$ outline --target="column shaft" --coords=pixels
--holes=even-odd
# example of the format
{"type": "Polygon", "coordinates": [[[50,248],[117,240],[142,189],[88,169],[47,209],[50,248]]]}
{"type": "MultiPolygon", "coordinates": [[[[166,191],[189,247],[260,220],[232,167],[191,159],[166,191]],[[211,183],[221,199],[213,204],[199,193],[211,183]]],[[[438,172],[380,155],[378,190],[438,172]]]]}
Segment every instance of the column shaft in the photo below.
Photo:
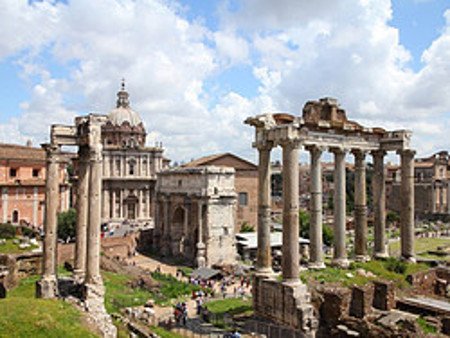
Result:
{"type": "Polygon", "coordinates": [[[310,259],[309,268],[323,268],[325,267],[323,259],[323,237],[322,232],[323,220],[322,211],[323,213],[322,198],[322,173],[320,160],[322,151],[319,147],[314,146],[307,149],[310,151],[311,169],[311,178],[310,195],[311,193],[310,208],[311,217],[310,224],[310,259]]]}
{"type": "Polygon", "coordinates": [[[198,234],[197,243],[196,248],[197,246],[196,263],[197,267],[205,267],[206,265],[205,252],[205,245],[203,241],[203,205],[202,201],[199,201],[197,207],[198,212],[197,216],[198,222],[198,234]]]}
{"type": "Polygon", "coordinates": [[[372,152],[374,169],[373,180],[373,197],[374,219],[374,257],[379,258],[383,258],[388,257],[388,253],[386,249],[386,194],[385,187],[386,189],[385,178],[384,161],[385,151],[380,150],[372,152]]]}
{"type": "Polygon", "coordinates": [[[335,164],[334,177],[334,256],[332,264],[336,266],[344,267],[348,266],[345,238],[346,228],[346,195],[345,156],[345,151],[338,149],[334,149],[335,164]]]}
{"type": "Polygon", "coordinates": [[[366,176],[365,157],[365,153],[357,150],[353,152],[355,159],[355,187],[354,185],[355,213],[354,215],[355,219],[355,259],[358,261],[364,261],[368,260],[367,249],[367,217],[366,194],[366,176]]]}
{"type": "Polygon", "coordinates": [[[401,229],[401,255],[403,259],[414,261],[414,186],[414,156],[415,152],[411,150],[400,151],[401,159],[401,211],[400,215],[401,229]]]}
{"type": "Polygon", "coordinates": [[[89,165],[88,152],[86,147],[80,147],[78,152],[79,160],[78,175],[77,198],[77,205],[76,233],[75,256],[74,272],[75,278],[80,282],[85,278],[86,265],[87,241],[88,208],[89,208],[88,198],[89,190],[89,165]]]}
{"type": "Polygon", "coordinates": [[[46,173],[45,208],[44,223],[43,260],[43,275],[37,287],[37,296],[44,298],[53,298],[57,296],[57,261],[56,257],[57,245],[57,217],[59,197],[59,178],[58,147],[54,145],[44,145],[47,154],[46,173]]]}
{"type": "Polygon", "coordinates": [[[258,218],[257,239],[258,243],[256,268],[259,273],[269,273],[272,271],[270,237],[271,215],[270,202],[271,204],[270,187],[270,157],[271,147],[266,147],[262,148],[258,148],[259,155],[258,174],[258,218]]]}
{"type": "Polygon", "coordinates": [[[292,142],[283,145],[283,234],[282,257],[282,276],[284,281],[289,282],[297,282],[299,279],[299,216],[298,214],[299,210],[298,206],[299,198],[298,155],[297,145],[292,142]]]}
{"type": "Polygon", "coordinates": [[[89,211],[88,236],[86,282],[87,284],[101,285],[102,281],[100,273],[100,236],[101,214],[101,203],[102,181],[102,159],[101,144],[90,148],[90,166],[89,189],[89,211]]]}

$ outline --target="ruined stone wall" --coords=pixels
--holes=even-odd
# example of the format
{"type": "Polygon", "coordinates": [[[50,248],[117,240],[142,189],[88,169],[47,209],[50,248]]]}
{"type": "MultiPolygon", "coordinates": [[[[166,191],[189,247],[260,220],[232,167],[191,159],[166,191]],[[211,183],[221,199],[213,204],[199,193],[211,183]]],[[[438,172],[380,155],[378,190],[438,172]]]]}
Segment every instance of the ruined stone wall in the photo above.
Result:
{"type": "Polygon", "coordinates": [[[241,205],[238,200],[236,211],[236,222],[235,231],[236,233],[240,231],[242,224],[246,223],[253,227],[256,231],[257,223],[257,196],[258,182],[257,171],[237,171],[236,173],[235,184],[236,194],[239,195],[239,193],[247,193],[247,205],[241,205]]]}

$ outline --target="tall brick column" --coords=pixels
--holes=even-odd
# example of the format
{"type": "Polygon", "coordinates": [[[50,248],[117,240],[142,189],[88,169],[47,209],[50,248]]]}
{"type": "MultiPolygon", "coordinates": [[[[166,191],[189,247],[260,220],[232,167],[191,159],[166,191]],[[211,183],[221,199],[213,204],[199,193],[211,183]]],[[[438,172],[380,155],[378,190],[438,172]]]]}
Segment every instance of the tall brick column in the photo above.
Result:
{"type": "Polygon", "coordinates": [[[414,159],[415,151],[411,150],[401,150],[399,152],[401,159],[401,210],[400,214],[401,232],[401,255],[403,259],[410,261],[415,262],[414,253],[414,233],[415,229],[414,224],[414,159]]]}
{"type": "Polygon", "coordinates": [[[43,245],[43,274],[41,278],[37,283],[36,296],[40,298],[54,298],[58,296],[57,283],[57,260],[56,256],[57,250],[57,216],[59,200],[59,146],[52,144],[44,144],[43,147],[46,152],[46,177],[45,200],[44,238],[43,245]]]}
{"type": "Polygon", "coordinates": [[[355,193],[354,192],[355,201],[355,260],[360,261],[367,261],[369,258],[367,252],[367,217],[366,194],[366,177],[365,154],[362,150],[354,150],[353,154],[355,158],[355,187],[354,185],[355,193]]]}
{"type": "Polygon", "coordinates": [[[258,147],[259,158],[258,169],[258,195],[257,246],[257,254],[256,271],[260,274],[268,274],[272,273],[272,271],[270,237],[271,215],[271,211],[270,207],[271,201],[271,193],[270,158],[271,146],[268,145],[264,147],[258,147]]]}
{"type": "Polygon", "coordinates": [[[292,141],[283,144],[283,194],[283,229],[282,262],[282,277],[284,282],[295,283],[299,281],[299,207],[298,209],[299,197],[298,156],[298,145],[292,141]]]}
{"type": "Polygon", "coordinates": [[[388,253],[386,249],[386,194],[385,189],[386,185],[385,182],[384,159],[386,152],[382,150],[372,151],[374,172],[372,183],[373,183],[373,196],[374,218],[374,258],[384,258],[388,257],[388,253]]]}
{"type": "Polygon", "coordinates": [[[88,196],[89,194],[89,150],[87,146],[80,146],[78,153],[79,162],[78,173],[77,198],[76,205],[77,212],[76,229],[75,259],[74,270],[74,276],[77,281],[81,283],[84,279],[86,270],[87,240],[87,230],[89,206],[88,196]]]}

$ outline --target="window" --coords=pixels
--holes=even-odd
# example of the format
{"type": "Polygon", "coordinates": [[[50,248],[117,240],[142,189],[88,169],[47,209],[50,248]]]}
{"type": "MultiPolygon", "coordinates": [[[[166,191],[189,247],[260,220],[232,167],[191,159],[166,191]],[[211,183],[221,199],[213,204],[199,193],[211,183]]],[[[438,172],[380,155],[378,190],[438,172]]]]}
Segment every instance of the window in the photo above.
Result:
{"type": "Polygon", "coordinates": [[[121,161],[120,160],[116,160],[116,171],[117,175],[121,175],[120,174],[121,161]]]}
{"type": "Polygon", "coordinates": [[[135,163],[134,161],[130,161],[129,164],[129,175],[134,175],[135,173],[135,163]]]}
{"type": "Polygon", "coordinates": [[[33,177],[39,177],[39,174],[40,170],[38,169],[33,169],[32,174],[33,177]]]}
{"type": "Polygon", "coordinates": [[[181,187],[182,185],[182,180],[178,180],[178,187],[181,187]]]}
{"type": "Polygon", "coordinates": [[[240,192],[238,196],[239,200],[239,205],[242,206],[246,206],[248,203],[248,194],[245,192],[240,192]]]}
{"type": "Polygon", "coordinates": [[[16,177],[17,175],[17,169],[15,168],[10,168],[10,177],[16,177]]]}

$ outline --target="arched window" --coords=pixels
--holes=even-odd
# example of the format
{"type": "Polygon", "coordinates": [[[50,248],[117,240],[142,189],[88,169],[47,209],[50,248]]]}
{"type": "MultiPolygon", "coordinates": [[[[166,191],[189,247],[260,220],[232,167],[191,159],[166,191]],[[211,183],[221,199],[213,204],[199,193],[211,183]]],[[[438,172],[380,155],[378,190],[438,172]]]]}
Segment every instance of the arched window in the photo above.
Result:
{"type": "Polygon", "coordinates": [[[133,159],[129,161],[129,175],[135,175],[135,171],[136,161],[133,159]]]}
{"type": "Polygon", "coordinates": [[[14,224],[18,224],[19,222],[19,214],[18,210],[14,210],[12,214],[12,223],[14,224]]]}

